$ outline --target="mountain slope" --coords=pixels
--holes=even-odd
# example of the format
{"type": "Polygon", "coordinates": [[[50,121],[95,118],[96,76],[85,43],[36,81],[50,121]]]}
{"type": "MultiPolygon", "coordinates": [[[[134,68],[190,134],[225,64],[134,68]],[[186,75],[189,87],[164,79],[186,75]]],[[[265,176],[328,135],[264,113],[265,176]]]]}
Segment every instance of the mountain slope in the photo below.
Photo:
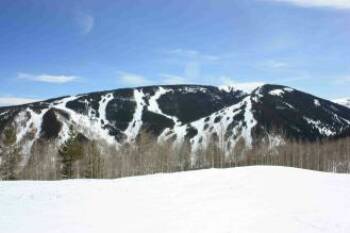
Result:
{"type": "Polygon", "coordinates": [[[5,128],[12,127],[16,130],[17,142],[21,143],[23,150],[28,152],[36,139],[54,140],[59,144],[68,138],[69,129],[72,128],[89,139],[98,139],[117,146],[124,143],[134,143],[142,132],[148,132],[158,137],[158,141],[182,142],[189,141],[192,146],[192,150],[207,146],[210,142],[216,142],[223,149],[232,149],[239,139],[243,139],[247,147],[264,140],[278,139],[282,136],[288,138],[312,140],[327,137],[350,136],[350,109],[334,103],[285,86],[273,85],[264,85],[249,93],[231,88],[220,88],[211,86],[189,85],[175,85],[173,86],[155,86],[121,89],[110,91],[98,92],[60,98],[19,106],[0,108],[0,133],[4,132],[5,128]]]}
{"type": "Polygon", "coordinates": [[[346,107],[350,108],[350,98],[340,98],[342,99],[337,99],[333,101],[336,103],[342,105],[346,107]]]}
{"type": "Polygon", "coordinates": [[[109,180],[81,180],[40,182],[24,181],[0,183],[0,207],[1,211],[0,220],[1,231],[8,233],[60,232],[90,233],[95,232],[167,232],[213,232],[217,233],[230,232],[250,233],[279,232],[291,233],[350,232],[350,176],[281,167],[242,167],[227,169],[214,169],[168,174],[164,174],[109,180]]]}

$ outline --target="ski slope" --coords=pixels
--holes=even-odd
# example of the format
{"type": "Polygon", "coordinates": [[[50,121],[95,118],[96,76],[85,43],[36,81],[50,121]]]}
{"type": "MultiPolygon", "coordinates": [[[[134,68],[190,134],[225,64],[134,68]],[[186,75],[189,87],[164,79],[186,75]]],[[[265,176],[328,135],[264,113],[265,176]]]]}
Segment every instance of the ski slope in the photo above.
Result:
{"type": "Polygon", "coordinates": [[[161,174],[112,180],[77,180],[46,182],[21,181],[15,182],[0,182],[0,232],[7,233],[92,233],[120,232],[125,233],[142,232],[163,233],[174,232],[251,233],[260,232],[277,233],[350,232],[350,175],[332,174],[282,167],[262,167],[214,169],[168,174],[161,174]]]}

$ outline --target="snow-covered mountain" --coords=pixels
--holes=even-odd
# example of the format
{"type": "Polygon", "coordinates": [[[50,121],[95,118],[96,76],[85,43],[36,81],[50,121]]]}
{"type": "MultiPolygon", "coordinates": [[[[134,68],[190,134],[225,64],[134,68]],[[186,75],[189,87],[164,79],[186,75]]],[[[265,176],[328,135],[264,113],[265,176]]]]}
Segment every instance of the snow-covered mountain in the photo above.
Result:
{"type": "Polygon", "coordinates": [[[348,98],[342,98],[334,100],[335,103],[345,106],[349,108],[350,108],[350,97],[348,98]]]}
{"type": "Polygon", "coordinates": [[[105,233],[124,232],[132,233],[145,232],[161,233],[184,232],[223,233],[231,232],[248,233],[268,233],[272,232],[295,233],[341,233],[350,232],[350,175],[345,175],[317,172],[293,168],[252,166],[226,169],[213,169],[167,174],[161,174],[110,180],[74,180],[42,182],[34,181],[0,182],[0,220],[1,232],[10,233],[64,232],[85,233],[103,232],[105,233]]]}
{"type": "Polygon", "coordinates": [[[238,140],[243,138],[246,145],[250,146],[262,140],[268,140],[279,143],[283,133],[283,137],[311,140],[327,137],[338,137],[350,135],[350,109],[338,104],[311,95],[292,88],[278,85],[262,85],[249,94],[234,88],[194,85],[172,85],[170,86],[153,86],[134,88],[129,88],[64,97],[18,106],[0,108],[0,134],[7,127],[13,127],[17,133],[17,142],[21,143],[23,151],[29,151],[34,141],[38,139],[47,139],[54,140],[59,144],[68,138],[69,129],[72,128],[89,139],[99,139],[111,144],[119,145],[125,143],[133,143],[142,132],[148,132],[157,137],[159,141],[165,140],[175,143],[180,143],[186,140],[192,145],[192,150],[207,146],[209,141],[215,141],[222,147],[229,149],[233,148],[238,140]]]}

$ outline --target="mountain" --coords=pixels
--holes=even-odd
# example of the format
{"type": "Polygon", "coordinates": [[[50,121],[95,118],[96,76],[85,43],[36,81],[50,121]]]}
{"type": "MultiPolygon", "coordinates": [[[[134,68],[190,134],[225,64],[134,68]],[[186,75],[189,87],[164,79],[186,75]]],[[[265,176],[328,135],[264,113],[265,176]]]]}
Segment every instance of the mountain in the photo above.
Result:
{"type": "Polygon", "coordinates": [[[64,142],[69,136],[69,132],[72,128],[88,139],[94,139],[103,140],[108,143],[118,145],[126,143],[134,143],[143,131],[153,134],[160,141],[164,140],[175,143],[186,141],[190,142],[193,151],[206,146],[213,140],[224,149],[232,149],[240,139],[244,139],[245,145],[250,146],[263,140],[268,140],[271,144],[281,143],[284,138],[301,139],[310,141],[322,138],[350,136],[350,109],[343,106],[285,86],[268,84],[259,87],[250,93],[246,93],[233,87],[220,87],[196,85],[182,85],[152,86],[133,88],[128,88],[63,97],[19,106],[7,107],[0,108],[0,133],[3,135],[6,128],[12,127],[16,132],[17,140],[22,146],[23,153],[29,152],[35,140],[42,139],[55,141],[58,145],[64,142]]]}
{"type": "Polygon", "coordinates": [[[350,108],[350,98],[340,98],[342,99],[338,99],[334,100],[335,103],[345,106],[349,108],[350,108]]]}

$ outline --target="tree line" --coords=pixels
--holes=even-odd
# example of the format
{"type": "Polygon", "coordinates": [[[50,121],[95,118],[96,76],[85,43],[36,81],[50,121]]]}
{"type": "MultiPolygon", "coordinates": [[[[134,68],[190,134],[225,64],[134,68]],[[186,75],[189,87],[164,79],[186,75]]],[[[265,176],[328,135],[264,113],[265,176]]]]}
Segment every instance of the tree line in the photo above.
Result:
{"type": "Polygon", "coordinates": [[[294,167],[328,172],[345,173],[350,173],[350,137],[336,140],[326,140],[311,142],[285,140],[284,144],[272,147],[267,143],[259,143],[251,148],[247,147],[244,139],[240,138],[232,150],[224,150],[214,140],[208,143],[207,147],[191,153],[191,147],[188,141],[175,146],[167,142],[159,142],[153,137],[147,133],[141,134],[136,143],[122,145],[117,148],[102,141],[89,140],[71,130],[69,137],[61,146],[57,147],[55,142],[42,139],[35,140],[28,155],[21,155],[21,146],[16,143],[16,135],[14,130],[10,128],[4,131],[0,151],[0,180],[53,180],[79,178],[114,178],[159,173],[166,173],[207,168],[223,168],[254,165],[270,165],[294,167]]]}

